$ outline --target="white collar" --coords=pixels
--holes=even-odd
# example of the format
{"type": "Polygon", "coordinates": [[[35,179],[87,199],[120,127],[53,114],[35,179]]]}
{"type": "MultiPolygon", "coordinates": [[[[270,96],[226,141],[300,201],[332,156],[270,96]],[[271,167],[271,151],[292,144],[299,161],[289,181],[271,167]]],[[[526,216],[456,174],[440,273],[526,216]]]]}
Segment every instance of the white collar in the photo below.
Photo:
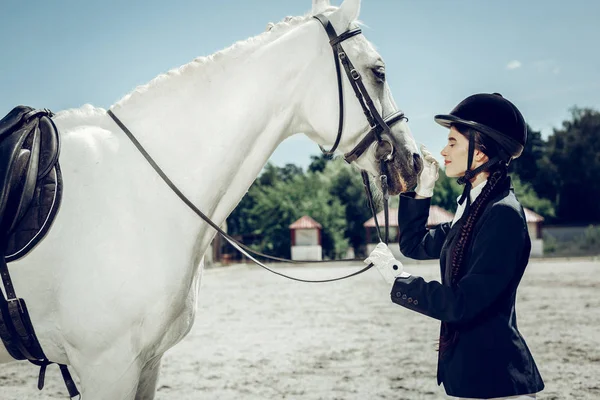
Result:
{"type": "MultiPolygon", "coordinates": [[[[487,179],[478,184],[478,185],[472,188],[471,187],[470,193],[471,205],[475,200],[480,194],[485,186],[486,182],[487,184],[487,179]]],[[[458,201],[461,196],[460,195],[457,199],[457,203],[458,201]]]]}

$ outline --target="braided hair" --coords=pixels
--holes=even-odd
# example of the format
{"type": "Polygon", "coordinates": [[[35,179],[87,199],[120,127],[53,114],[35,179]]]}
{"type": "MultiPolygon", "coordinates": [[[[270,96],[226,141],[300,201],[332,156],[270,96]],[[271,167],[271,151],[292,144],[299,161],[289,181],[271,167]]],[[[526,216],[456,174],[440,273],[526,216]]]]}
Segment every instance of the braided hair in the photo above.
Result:
{"type": "MultiPolygon", "coordinates": [[[[470,207],[465,220],[460,230],[458,239],[452,251],[452,260],[450,286],[455,287],[464,272],[463,268],[466,260],[465,254],[468,248],[473,235],[474,228],[485,207],[502,186],[501,183],[504,182],[508,175],[508,164],[504,161],[489,167],[488,171],[490,175],[486,184],[479,195],[470,207]]],[[[468,138],[474,136],[475,149],[479,150],[486,154],[490,159],[499,155],[501,151],[496,142],[474,129],[457,125],[456,128],[462,135],[468,138]]],[[[454,344],[458,338],[458,331],[454,329],[450,323],[442,322],[442,333],[440,337],[438,349],[441,355],[454,344]]]]}

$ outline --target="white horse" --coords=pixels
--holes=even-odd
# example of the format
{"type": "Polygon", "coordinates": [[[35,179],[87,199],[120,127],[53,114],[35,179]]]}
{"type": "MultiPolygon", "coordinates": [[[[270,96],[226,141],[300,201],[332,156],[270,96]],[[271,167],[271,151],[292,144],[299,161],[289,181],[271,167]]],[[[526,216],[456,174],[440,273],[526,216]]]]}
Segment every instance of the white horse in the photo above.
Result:
{"type": "MultiPolygon", "coordinates": [[[[61,165],[65,185],[61,209],[48,236],[26,257],[9,265],[17,294],[26,300],[38,339],[49,360],[71,366],[79,377],[83,399],[153,399],[162,355],[186,335],[193,324],[205,250],[216,233],[173,193],[104,110],[87,105],[80,108],[58,112],[54,120],[62,134],[61,165]]],[[[242,198],[278,144],[291,135],[301,132],[325,148],[334,142],[338,125],[338,89],[331,47],[322,25],[311,15],[326,14],[339,34],[354,26],[359,13],[360,0],[345,0],[339,8],[330,6],[328,0],[313,0],[311,13],[276,24],[261,34],[208,57],[197,59],[140,87],[111,107],[183,193],[218,225],[222,223],[242,198]]],[[[349,57],[359,71],[378,111],[385,116],[398,110],[382,74],[383,60],[363,35],[357,35],[342,43],[349,57]]],[[[418,150],[405,121],[391,127],[395,150],[390,167],[390,193],[396,194],[416,184],[416,172],[412,162],[418,150]]],[[[349,151],[362,139],[369,127],[347,78],[343,75],[346,118],[339,150],[349,151]]],[[[375,144],[356,161],[359,167],[379,176],[375,144]]],[[[14,361],[0,345],[0,362],[14,361]]]]}

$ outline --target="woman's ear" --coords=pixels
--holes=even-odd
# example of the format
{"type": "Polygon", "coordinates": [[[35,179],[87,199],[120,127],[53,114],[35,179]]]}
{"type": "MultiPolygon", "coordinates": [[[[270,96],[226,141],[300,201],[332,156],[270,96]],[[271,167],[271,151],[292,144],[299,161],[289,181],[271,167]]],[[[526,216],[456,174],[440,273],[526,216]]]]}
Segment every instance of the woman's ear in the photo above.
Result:
{"type": "Polygon", "coordinates": [[[475,148],[474,155],[474,161],[480,165],[481,165],[488,161],[489,160],[488,156],[481,151],[476,149],[475,148]]]}

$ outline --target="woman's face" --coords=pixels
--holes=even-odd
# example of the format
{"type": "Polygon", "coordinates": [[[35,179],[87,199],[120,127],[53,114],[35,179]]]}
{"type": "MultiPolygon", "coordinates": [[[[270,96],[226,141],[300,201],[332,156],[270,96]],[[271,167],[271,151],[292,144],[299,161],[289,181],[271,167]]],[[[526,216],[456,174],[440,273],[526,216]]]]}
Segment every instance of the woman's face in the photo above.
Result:
{"type": "MultiPolygon", "coordinates": [[[[468,148],[469,142],[467,138],[458,131],[455,127],[451,127],[449,132],[447,145],[442,149],[441,154],[444,158],[445,164],[445,172],[448,177],[457,178],[463,176],[466,171],[467,161],[468,163],[468,148]]],[[[487,158],[480,150],[475,150],[471,169],[473,169],[482,164],[483,164],[482,159],[487,158]]]]}

